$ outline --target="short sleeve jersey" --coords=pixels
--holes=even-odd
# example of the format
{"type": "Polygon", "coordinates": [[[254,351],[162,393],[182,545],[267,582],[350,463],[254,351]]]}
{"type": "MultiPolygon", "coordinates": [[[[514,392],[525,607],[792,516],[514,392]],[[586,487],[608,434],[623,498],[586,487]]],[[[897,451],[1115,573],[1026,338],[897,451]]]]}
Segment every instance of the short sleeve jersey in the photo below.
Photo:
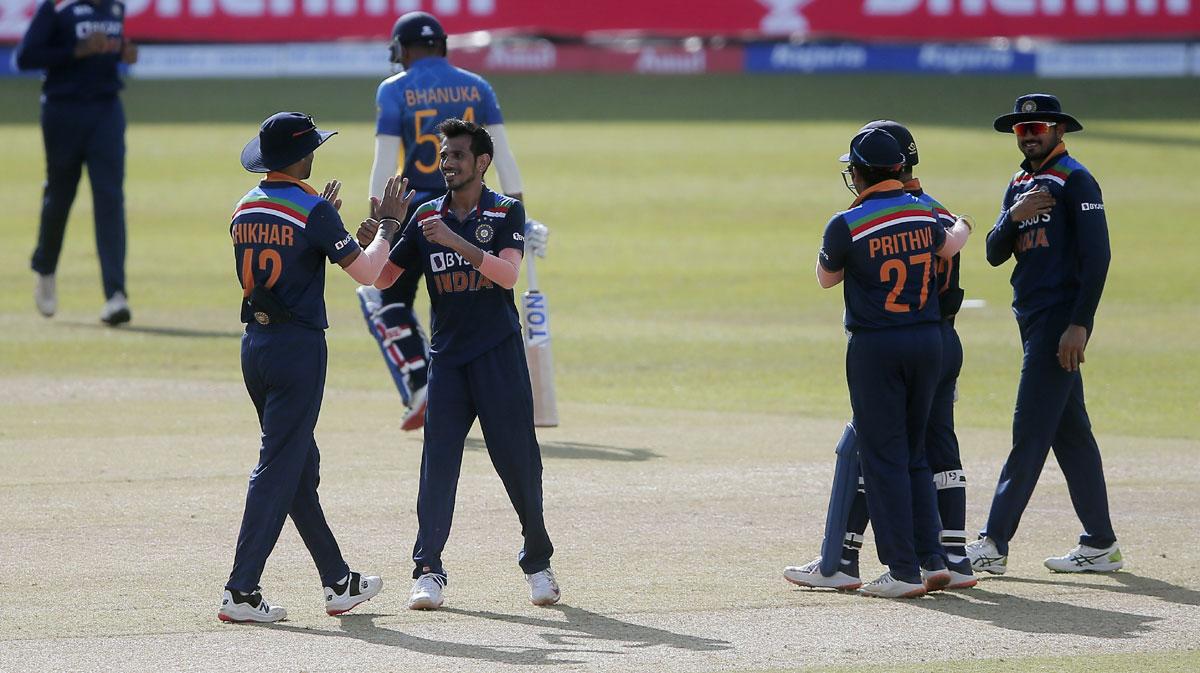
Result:
{"type": "Polygon", "coordinates": [[[39,5],[15,54],[18,67],[22,69],[45,69],[42,92],[48,100],[84,100],[115,95],[122,87],[119,72],[120,52],[97,54],[78,60],[73,55],[76,45],[93,33],[101,33],[112,39],[124,42],[125,4],[120,0],[101,0],[94,4],[85,0],[46,0],[39,5]]]}
{"type": "MultiPolygon", "coordinates": [[[[936,265],[935,270],[937,281],[937,292],[940,300],[946,296],[948,292],[961,292],[960,279],[960,271],[961,253],[956,253],[951,260],[936,256],[936,265]]],[[[957,220],[956,216],[930,195],[922,190],[908,192],[922,203],[932,208],[940,224],[946,229],[952,228],[957,220]]],[[[946,313],[947,304],[941,301],[943,317],[952,317],[946,313]]]]}
{"type": "MultiPolygon", "coordinates": [[[[337,210],[306,183],[267,179],[249,192],[236,206],[230,229],[237,272],[246,298],[255,285],[267,286],[291,312],[294,324],[314,329],[328,328],[324,294],[325,259],[336,263],[361,247],[345,229],[337,210]]],[[[243,300],[242,322],[253,323],[253,319],[243,300]]]]}
{"type": "Polygon", "coordinates": [[[871,193],[857,205],[834,216],[827,225],[818,261],[829,272],[844,271],[845,326],[848,330],[881,329],[940,320],[935,277],[936,252],[945,242],[945,231],[931,208],[900,189],[898,181],[896,189],[871,193]]]}
{"type": "Polygon", "coordinates": [[[521,202],[485,188],[477,206],[462,222],[449,210],[450,194],[425,202],[415,211],[390,255],[391,262],[404,269],[419,268],[423,271],[431,303],[432,326],[431,351],[435,362],[451,366],[460,366],[493,348],[521,329],[513,291],[493,283],[456,252],[446,247],[428,242],[417,224],[427,217],[439,215],[451,230],[486,253],[498,254],[505,249],[524,250],[523,229],[526,214],[521,202]]]}
{"type": "MultiPolygon", "coordinates": [[[[1103,197],[1097,181],[1081,163],[1063,151],[1050,159],[1040,169],[1032,169],[1027,160],[1012,178],[1004,195],[1000,226],[1010,230],[1012,251],[1017,260],[1010,279],[1014,290],[1013,310],[1020,319],[1044,309],[1066,303],[1072,304],[1072,323],[1091,328],[1103,288],[1111,253],[1103,197]],[[1015,223],[1008,221],[1007,213],[1020,195],[1037,187],[1045,187],[1056,202],[1050,211],[1038,217],[1015,223]]],[[[989,246],[993,245],[993,235],[989,234],[989,246]]]]}
{"type": "Polygon", "coordinates": [[[477,74],[453,66],[443,57],[426,57],[413,62],[407,70],[382,81],[377,92],[377,134],[398,136],[402,139],[403,167],[401,174],[409,180],[409,187],[419,192],[444,192],[446,187],[439,165],[440,141],[436,126],[447,118],[459,118],[485,126],[501,124],[503,120],[495,94],[490,84],[477,74]]]}

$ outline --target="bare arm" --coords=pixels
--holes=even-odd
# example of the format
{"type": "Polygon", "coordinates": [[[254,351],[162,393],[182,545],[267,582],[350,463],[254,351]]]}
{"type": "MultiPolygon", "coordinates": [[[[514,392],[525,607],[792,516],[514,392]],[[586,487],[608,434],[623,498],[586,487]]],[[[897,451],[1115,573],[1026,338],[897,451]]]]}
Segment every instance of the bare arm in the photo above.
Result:
{"type": "Polygon", "coordinates": [[[844,269],[836,272],[829,272],[818,260],[816,267],[816,273],[818,284],[824,289],[832,288],[843,281],[845,272],[844,269]]]}

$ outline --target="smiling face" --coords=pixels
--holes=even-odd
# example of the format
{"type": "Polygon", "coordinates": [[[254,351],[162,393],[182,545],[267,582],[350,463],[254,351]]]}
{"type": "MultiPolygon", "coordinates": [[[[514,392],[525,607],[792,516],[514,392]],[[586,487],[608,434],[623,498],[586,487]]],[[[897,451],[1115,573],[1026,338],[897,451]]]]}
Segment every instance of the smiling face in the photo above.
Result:
{"type": "Polygon", "coordinates": [[[443,138],[440,153],[441,162],[440,166],[449,190],[454,191],[479,181],[491,161],[487,154],[477,156],[471,153],[471,138],[468,134],[454,137],[443,138]]]}
{"type": "Polygon", "coordinates": [[[1044,160],[1062,140],[1065,129],[1064,125],[1051,122],[1044,122],[1034,121],[1015,124],[1014,131],[1018,147],[1026,158],[1035,163],[1044,160]]]}

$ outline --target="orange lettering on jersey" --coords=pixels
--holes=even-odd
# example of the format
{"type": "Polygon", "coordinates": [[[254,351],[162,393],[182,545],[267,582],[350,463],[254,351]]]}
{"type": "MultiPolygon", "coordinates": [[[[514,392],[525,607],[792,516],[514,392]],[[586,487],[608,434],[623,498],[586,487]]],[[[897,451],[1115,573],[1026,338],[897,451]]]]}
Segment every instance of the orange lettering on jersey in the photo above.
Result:
{"type": "Polygon", "coordinates": [[[880,238],[881,242],[881,250],[882,254],[890,256],[896,254],[895,246],[891,236],[880,238]]]}
{"type": "Polygon", "coordinates": [[[451,274],[451,289],[455,292],[459,292],[467,290],[470,286],[470,282],[466,273],[462,271],[456,271],[451,274]]]}
{"type": "Polygon", "coordinates": [[[880,239],[876,238],[872,238],[868,240],[869,257],[874,258],[880,249],[880,239]]]}

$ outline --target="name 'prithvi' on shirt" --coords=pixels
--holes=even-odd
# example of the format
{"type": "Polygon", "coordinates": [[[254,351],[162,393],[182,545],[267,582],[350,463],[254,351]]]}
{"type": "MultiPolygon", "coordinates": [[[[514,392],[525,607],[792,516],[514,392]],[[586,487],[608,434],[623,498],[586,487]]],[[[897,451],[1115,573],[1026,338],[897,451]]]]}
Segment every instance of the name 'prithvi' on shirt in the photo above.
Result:
{"type": "Polygon", "coordinates": [[[874,258],[878,255],[889,256],[917,250],[927,250],[933,247],[933,234],[928,226],[921,229],[878,237],[869,239],[868,245],[869,257],[874,258]]]}

